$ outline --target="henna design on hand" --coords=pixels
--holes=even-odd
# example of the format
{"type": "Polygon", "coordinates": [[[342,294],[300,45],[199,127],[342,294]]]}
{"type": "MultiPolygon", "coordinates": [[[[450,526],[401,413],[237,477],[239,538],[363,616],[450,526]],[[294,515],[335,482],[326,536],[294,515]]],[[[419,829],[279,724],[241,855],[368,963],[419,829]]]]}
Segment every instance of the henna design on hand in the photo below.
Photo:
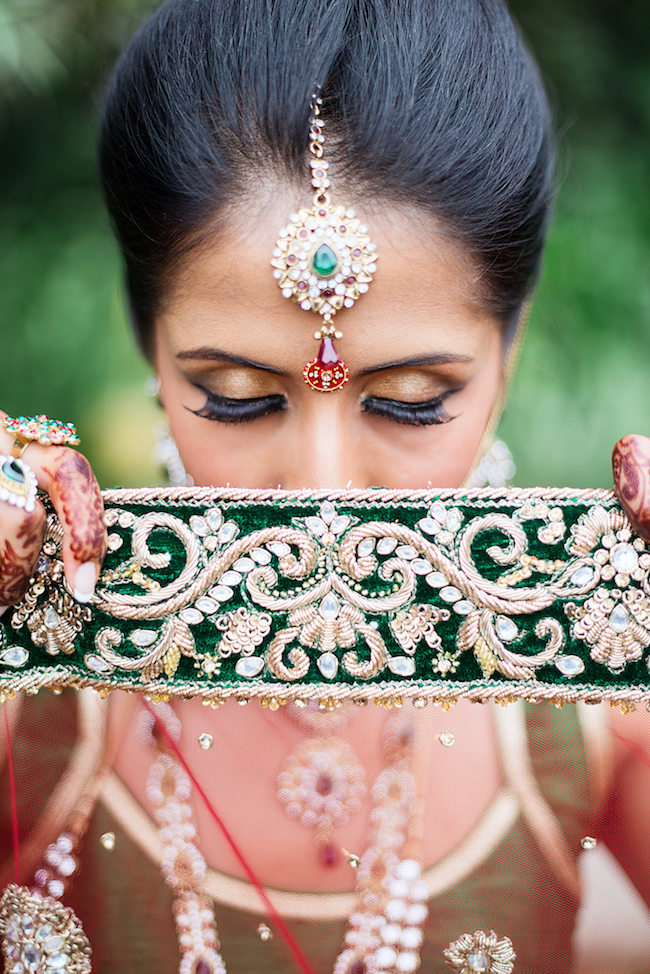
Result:
{"type": "Polygon", "coordinates": [[[70,552],[78,563],[103,560],[106,549],[106,531],[104,521],[104,509],[100,490],[89,463],[83,456],[75,451],[65,449],[58,452],[56,460],[60,460],[49,467],[44,465],[43,469],[51,479],[54,492],[59,496],[61,503],[61,517],[68,530],[70,552]]]}
{"type": "Polygon", "coordinates": [[[20,601],[27,588],[41,549],[45,522],[45,514],[40,504],[31,515],[26,517],[15,538],[16,545],[7,538],[0,550],[0,605],[11,605],[20,601]]]}
{"type": "Polygon", "coordinates": [[[650,540],[650,439],[632,433],[618,441],[613,450],[612,460],[615,491],[635,531],[647,540],[650,540]]]}

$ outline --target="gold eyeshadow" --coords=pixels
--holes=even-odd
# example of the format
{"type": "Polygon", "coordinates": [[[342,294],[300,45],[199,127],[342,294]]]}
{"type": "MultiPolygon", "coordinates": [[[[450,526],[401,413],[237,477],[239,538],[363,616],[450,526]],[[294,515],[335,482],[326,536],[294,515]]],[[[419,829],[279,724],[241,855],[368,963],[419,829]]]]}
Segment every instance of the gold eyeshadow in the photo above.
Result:
{"type": "Polygon", "coordinates": [[[451,389],[465,383],[466,379],[458,377],[455,381],[442,376],[438,373],[421,369],[388,370],[368,377],[364,385],[364,396],[375,398],[389,399],[402,402],[415,403],[428,401],[442,395],[451,389]]]}
{"type": "Polygon", "coordinates": [[[216,369],[212,369],[201,372],[186,373],[186,378],[193,384],[197,384],[216,396],[235,400],[261,398],[282,393],[277,375],[257,369],[237,366],[226,366],[216,369]]]}

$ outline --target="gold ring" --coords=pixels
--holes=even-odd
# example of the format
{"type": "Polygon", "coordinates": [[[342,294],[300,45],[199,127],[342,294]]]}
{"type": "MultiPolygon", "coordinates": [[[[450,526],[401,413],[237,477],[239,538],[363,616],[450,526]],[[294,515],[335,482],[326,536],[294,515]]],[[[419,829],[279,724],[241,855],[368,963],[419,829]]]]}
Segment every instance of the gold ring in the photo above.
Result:
{"type": "Polygon", "coordinates": [[[5,416],[2,421],[5,432],[14,437],[14,442],[10,451],[12,458],[20,459],[27,447],[33,442],[37,442],[43,445],[64,445],[77,446],[81,443],[73,424],[51,419],[42,413],[41,415],[34,417],[21,416],[16,418],[5,416]]]}

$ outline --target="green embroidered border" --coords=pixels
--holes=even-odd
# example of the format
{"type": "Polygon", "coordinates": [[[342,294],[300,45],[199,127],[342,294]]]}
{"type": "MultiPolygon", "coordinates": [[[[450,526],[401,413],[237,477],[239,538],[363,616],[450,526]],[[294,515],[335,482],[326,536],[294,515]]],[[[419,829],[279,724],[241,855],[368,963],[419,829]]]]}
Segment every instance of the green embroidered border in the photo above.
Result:
{"type": "Polygon", "coordinates": [[[65,586],[59,554],[62,531],[51,511],[42,556],[25,598],[0,622],[0,694],[72,685],[141,690],[153,695],[199,695],[216,703],[227,696],[334,700],[379,698],[385,701],[469,698],[650,701],[647,649],[650,645],[650,547],[634,535],[612,492],[539,489],[524,490],[283,492],[176,488],[105,492],[110,548],[92,605],[78,605],[65,586]]]}

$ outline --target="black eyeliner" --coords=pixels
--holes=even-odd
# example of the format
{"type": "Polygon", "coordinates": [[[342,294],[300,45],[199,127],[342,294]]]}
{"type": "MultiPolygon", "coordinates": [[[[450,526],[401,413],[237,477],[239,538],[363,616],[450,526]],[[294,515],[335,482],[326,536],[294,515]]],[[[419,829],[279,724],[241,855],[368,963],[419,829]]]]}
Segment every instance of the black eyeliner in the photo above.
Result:
{"type": "Polygon", "coordinates": [[[198,417],[228,424],[233,424],[249,422],[268,415],[286,410],[287,402],[284,395],[277,394],[261,397],[245,399],[235,399],[219,396],[197,384],[196,387],[206,395],[206,403],[199,410],[183,407],[198,417]]]}
{"type": "Polygon", "coordinates": [[[362,411],[374,416],[405,425],[417,426],[444,425],[457,417],[447,414],[443,404],[445,398],[458,390],[450,390],[442,395],[423,402],[413,403],[379,397],[367,396],[362,402],[362,411]]]}

